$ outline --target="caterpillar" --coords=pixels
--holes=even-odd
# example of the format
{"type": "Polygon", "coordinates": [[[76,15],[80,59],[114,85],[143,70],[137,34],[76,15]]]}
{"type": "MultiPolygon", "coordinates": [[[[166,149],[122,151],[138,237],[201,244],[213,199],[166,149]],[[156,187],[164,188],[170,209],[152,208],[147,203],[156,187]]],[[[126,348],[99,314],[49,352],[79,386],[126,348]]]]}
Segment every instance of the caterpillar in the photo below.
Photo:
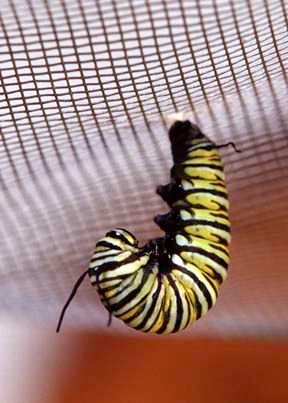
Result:
{"type": "Polygon", "coordinates": [[[174,164],[171,170],[171,183],[157,188],[157,192],[170,207],[170,212],[156,216],[153,221],[165,232],[164,236],[150,241],[140,248],[137,239],[127,230],[120,228],[113,229],[97,242],[87,271],[83,273],[75,285],[73,290],[61,313],[57,328],[58,333],[67,308],[84,278],[88,273],[92,285],[96,288],[102,303],[109,312],[109,318],[117,317],[133,328],[146,333],[165,334],[174,333],[184,329],[207,313],[217,300],[220,286],[226,278],[229,261],[230,225],[228,212],[229,206],[222,162],[218,150],[221,146],[232,145],[238,151],[232,142],[217,146],[203,134],[197,126],[188,121],[176,121],[169,130],[169,136],[174,164]]]}

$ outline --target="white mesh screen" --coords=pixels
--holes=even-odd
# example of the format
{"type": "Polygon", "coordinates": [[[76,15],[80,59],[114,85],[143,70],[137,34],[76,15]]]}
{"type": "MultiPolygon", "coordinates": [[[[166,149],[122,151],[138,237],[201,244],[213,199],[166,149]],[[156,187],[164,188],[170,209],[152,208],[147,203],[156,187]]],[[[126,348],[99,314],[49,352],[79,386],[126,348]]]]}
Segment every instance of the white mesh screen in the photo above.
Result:
{"type": "MultiPolygon", "coordinates": [[[[110,1],[102,0],[1,0],[0,57],[1,64],[0,153],[1,175],[0,210],[1,256],[0,273],[0,315],[11,321],[38,321],[39,325],[46,323],[54,330],[61,309],[77,277],[86,267],[97,239],[114,226],[121,226],[133,232],[143,242],[160,234],[152,219],[155,214],[168,209],[155,193],[156,185],[167,183],[172,162],[165,116],[176,111],[183,112],[218,144],[233,140],[243,152],[237,155],[229,148],[222,151],[230,195],[233,242],[230,272],[216,307],[187,331],[186,335],[226,335],[288,336],[288,286],[287,253],[288,229],[287,200],[288,196],[287,83],[285,72],[288,56],[287,17],[284,0],[205,0],[201,1],[151,0],[110,1]]],[[[111,328],[106,328],[107,313],[99,302],[96,292],[87,281],[80,290],[65,318],[64,326],[136,333],[115,319],[111,328]]]]}

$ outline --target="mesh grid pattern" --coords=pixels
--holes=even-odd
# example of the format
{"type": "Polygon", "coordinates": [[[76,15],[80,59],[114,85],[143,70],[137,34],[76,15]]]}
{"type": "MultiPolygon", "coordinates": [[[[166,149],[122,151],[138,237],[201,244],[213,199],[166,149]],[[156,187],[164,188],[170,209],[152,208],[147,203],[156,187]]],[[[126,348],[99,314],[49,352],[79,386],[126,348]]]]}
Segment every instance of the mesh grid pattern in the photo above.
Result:
{"type": "MultiPolygon", "coordinates": [[[[183,112],[217,143],[233,140],[243,152],[235,155],[231,149],[222,150],[230,194],[233,237],[231,271],[217,307],[185,334],[240,335],[287,335],[288,314],[286,309],[288,292],[287,255],[288,224],[287,205],[288,194],[287,83],[285,72],[288,57],[287,14],[284,0],[207,0],[203,1],[133,0],[117,2],[101,0],[2,0],[0,7],[1,106],[0,111],[1,217],[0,314],[13,320],[25,319],[54,324],[64,301],[78,275],[86,266],[96,240],[114,226],[122,226],[135,233],[142,242],[161,234],[152,221],[152,216],[168,209],[155,193],[155,187],[168,181],[172,161],[167,135],[166,115],[178,111],[183,112]]],[[[66,325],[106,329],[106,313],[97,300],[95,291],[85,284],[71,307],[66,319],[66,325]]],[[[131,331],[115,320],[110,331],[131,331]]]]}

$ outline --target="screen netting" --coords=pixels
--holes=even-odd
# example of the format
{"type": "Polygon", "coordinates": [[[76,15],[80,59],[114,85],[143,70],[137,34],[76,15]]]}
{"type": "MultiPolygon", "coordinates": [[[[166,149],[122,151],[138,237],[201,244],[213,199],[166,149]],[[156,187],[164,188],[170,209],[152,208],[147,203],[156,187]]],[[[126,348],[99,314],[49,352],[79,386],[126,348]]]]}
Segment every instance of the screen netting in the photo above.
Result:
{"type": "MultiPolygon", "coordinates": [[[[49,326],[53,331],[61,308],[79,274],[86,268],[96,240],[114,226],[128,228],[143,242],[161,234],[151,218],[168,209],[155,193],[156,184],[167,184],[172,161],[165,116],[177,111],[183,112],[217,143],[234,141],[243,154],[236,154],[228,148],[221,151],[225,165],[230,197],[233,242],[230,272],[215,308],[187,331],[185,335],[238,336],[244,335],[275,336],[288,335],[288,268],[287,264],[288,214],[287,80],[284,73],[288,57],[287,13],[285,0],[120,0],[0,0],[1,115],[0,159],[1,163],[0,224],[1,239],[0,294],[1,319],[49,326]]],[[[64,326],[136,333],[117,320],[107,329],[107,313],[99,302],[96,292],[87,281],[83,285],[66,316],[64,326]]]]}

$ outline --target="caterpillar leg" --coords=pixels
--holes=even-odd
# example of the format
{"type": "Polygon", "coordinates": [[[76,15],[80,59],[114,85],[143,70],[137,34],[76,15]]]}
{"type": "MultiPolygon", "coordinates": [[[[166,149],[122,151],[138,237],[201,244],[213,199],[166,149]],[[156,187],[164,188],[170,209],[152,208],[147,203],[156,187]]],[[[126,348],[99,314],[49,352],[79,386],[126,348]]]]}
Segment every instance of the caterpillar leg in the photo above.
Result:
{"type": "Polygon", "coordinates": [[[174,232],[181,228],[181,218],[178,209],[174,209],[169,212],[170,213],[156,215],[154,218],[154,222],[165,232],[174,232]]]}
{"type": "Polygon", "coordinates": [[[107,323],[107,327],[110,327],[111,325],[113,316],[111,312],[108,313],[109,315],[107,323]]]}
{"type": "Polygon", "coordinates": [[[166,185],[158,186],[156,190],[156,192],[171,208],[175,201],[180,200],[183,190],[180,183],[173,182],[166,185]]]}

